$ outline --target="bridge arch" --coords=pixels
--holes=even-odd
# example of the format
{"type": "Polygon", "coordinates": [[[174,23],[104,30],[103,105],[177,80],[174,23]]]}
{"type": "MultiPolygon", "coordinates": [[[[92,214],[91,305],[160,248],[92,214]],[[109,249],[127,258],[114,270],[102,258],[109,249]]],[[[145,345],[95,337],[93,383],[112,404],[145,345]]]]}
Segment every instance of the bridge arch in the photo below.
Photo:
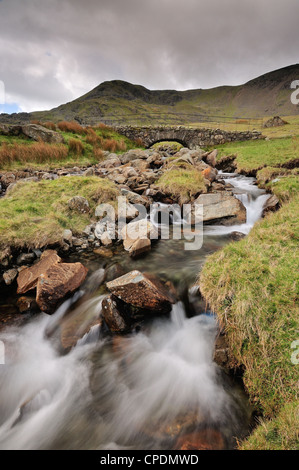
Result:
{"type": "Polygon", "coordinates": [[[184,141],[180,139],[176,138],[168,139],[161,138],[159,139],[153,139],[153,141],[151,143],[147,144],[146,148],[149,148],[158,143],[169,142],[173,142],[181,144],[183,147],[187,147],[188,149],[188,144],[184,141]]]}

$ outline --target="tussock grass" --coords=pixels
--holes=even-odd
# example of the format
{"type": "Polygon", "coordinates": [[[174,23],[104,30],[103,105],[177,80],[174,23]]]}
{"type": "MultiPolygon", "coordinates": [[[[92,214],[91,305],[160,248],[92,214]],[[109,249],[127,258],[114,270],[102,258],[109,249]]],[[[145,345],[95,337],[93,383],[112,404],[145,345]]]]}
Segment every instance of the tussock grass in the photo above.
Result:
{"type": "Polygon", "coordinates": [[[96,133],[94,129],[90,128],[88,128],[88,132],[86,137],[85,140],[86,142],[94,147],[96,147],[101,146],[103,142],[103,138],[96,133]]]}
{"type": "Polygon", "coordinates": [[[68,142],[70,152],[74,153],[75,155],[79,156],[83,155],[84,151],[84,146],[82,142],[78,139],[71,138],[68,142]]]}
{"type": "Polygon", "coordinates": [[[4,197],[0,201],[0,249],[4,249],[6,246],[38,248],[57,243],[61,243],[63,230],[67,228],[72,230],[74,234],[79,235],[84,228],[94,216],[94,210],[97,204],[104,202],[114,203],[118,193],[116,186],[111,181],[95,177],[74,177],[65,177],[52,181],[28,182],[20,182],[4,197]],[[88,200],[90,207],[90,214],[77,213],[68,209],[67,201],[75,195],[83,196],[88,200]]]}
{"type": "MultiPolygon", "coordinates": [[[[33,143],[30,139],[11,136],[0,136],[0,169],[13,171],[15,169],[22,169],[24,166],[39,169],[49,170],[58,166],[65,167],[96,164],[103,159],[104,151],[119,153],[137,147],[134,142],[119,134],[107,126],[103,125],[84,128],[75,122],[71,122],[61,121],[56,130],[63,135],[66,144],[46,144],[42,142],[33,143]]],[[[51,122],[45,123],[37,121],[35,122],[54,130],[55,124],[51,122]]]]}
{"type": "Polygon", "coordinates": [[[47,122],[42,123],[42,126],[47,128],[48,129],[56,132],[57,130],[56,124],[55,123],[51,121],[47,121],[47,122]]]}
{"type": "Polygon", "coordinates": [[[26,164],[30,162],[41,163],[52,161],[57,162],[66,159],[68,154],[68,148],[62,144],[50,144],[42,142],[38,142],[30,144],[25,144],[15,143],[9,146],[7,143],[3,143],[0,148],[0,166],[3,167],[7,165],[10,165],[16,162],[26,163],[26,164]]]}
{"type": "Polygon", "coordinates": [[[206,187],[204,183],[204,178],[200,172],[190,165],[186,168],[182,168],[174,166],[168,170],[166,170],[162,176],[158,180],[156,184],[162,191],[178,200],[180,204],[188,203],[197,195],[206,191],[206,187]]]}
{"type": "Polygon", "coordinates": [[[60,121],[57,126],[59,130],[64,131],[62,132],[67,132],[75,134],[82,134],[80,135],[86,134],[87,130],[78,123],[75,121],[67,122],[69,121],[60,121]]]}

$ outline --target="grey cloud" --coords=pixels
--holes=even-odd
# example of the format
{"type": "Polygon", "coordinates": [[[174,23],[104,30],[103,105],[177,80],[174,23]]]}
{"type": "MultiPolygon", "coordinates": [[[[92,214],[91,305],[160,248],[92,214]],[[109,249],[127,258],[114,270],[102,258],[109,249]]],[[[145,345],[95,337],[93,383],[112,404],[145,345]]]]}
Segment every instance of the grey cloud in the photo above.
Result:
{"type": "Polygon", "coordinates": [[[24,110],[50,108],[80,96],[104,80],[121,79],[140,84],[152,89],[177,88],[207,88],[224,84],[240,84],[265,72],[297,62],[299,46],[297,27],[299,4],[298,0],[286,0],[282,2],[274,0],[119,0],[4,0],[0,2],[0,79],[5,82],[8,101],[17,101],[24,110]]]}

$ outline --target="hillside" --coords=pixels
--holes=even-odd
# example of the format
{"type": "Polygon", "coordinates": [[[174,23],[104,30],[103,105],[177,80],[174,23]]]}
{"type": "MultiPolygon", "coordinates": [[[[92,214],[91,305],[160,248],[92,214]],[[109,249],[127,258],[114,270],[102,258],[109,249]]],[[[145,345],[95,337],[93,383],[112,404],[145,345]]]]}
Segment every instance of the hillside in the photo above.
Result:
{"type": "MultiPolygon", "coordinates": [[[[96,124],[101,121],[110,124],[184,124],[214,121],[218,119],[255,118],[277,115],[286,116],[299,114],[299,106],[294,106],[290,100],[291,92],[290,85],[292,81],[299,78],[299,63],[263,75],[239,86],[225,86],[209,89],[197,89],[184,91],[166,90],[151,90],[139,85],[135,85],[119,80],[104,82],[86,94],[75,100],[48,111],[38,112],[23,115],[23,119],[51,120],[55,122],[62,120],[77,120],[83,124],[96,124]]],[[[19,115],[14,115],[12,119],[18,119],[19,115]]],[[[3,114],[0,119],[4,120],[3,114]]]]}

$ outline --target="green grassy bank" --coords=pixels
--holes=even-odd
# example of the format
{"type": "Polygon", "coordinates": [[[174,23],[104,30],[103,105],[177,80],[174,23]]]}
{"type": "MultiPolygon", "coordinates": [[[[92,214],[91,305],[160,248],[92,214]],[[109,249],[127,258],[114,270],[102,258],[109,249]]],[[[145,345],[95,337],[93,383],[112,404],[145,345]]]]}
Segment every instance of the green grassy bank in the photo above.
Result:
{"type": "Polygon", "coordinates": [[[239,364],[245,366],[244,382],[252,402],[259,408],[263,415],[263,419],[249,438],[240,445],[240,449],[298,449],[299,409],[298,402],[299,364],[296,358],[295,341],[299,340],[299,312],[298,297],[299,265],[299,179],[296,169],[290,170],[282,169],[275,166],[298,153],[298,148],[293,148],[293,141],[288,139],[265,142],[260,141],[241,146],[236,159],[239,171],[245,168],[258,169],[261,163],[269,166],[257,172],[257,177],[260,184],[273,192],[280,199],[281,207],[278,212],[268,214],[256,224],[248,236],[239,242],[233,242],[208,258],[199,278],[201,292],[217,315],[220,322],[224,327],[231,354],[239,364]]]}
{"type": "Polygon", "coordinates": [[[94,211],[96,206],[101,203],[114,203],[118,195],[118,188],[109,180],[96,177],[81,177],[74,176],[60,178],[56,180],[45,180],[38,182],[18,182],[5,197],[0,199],[0,249],[10,246],[18,248],[40,248],[52,244],[61,243],[64,229],[71,229],[74,235],[79,235],[94,217],[94,211]],[[87,199],[90,209],[88,214],[69,209],[68,201],[73,197],[78,195],[87,199]]]}

